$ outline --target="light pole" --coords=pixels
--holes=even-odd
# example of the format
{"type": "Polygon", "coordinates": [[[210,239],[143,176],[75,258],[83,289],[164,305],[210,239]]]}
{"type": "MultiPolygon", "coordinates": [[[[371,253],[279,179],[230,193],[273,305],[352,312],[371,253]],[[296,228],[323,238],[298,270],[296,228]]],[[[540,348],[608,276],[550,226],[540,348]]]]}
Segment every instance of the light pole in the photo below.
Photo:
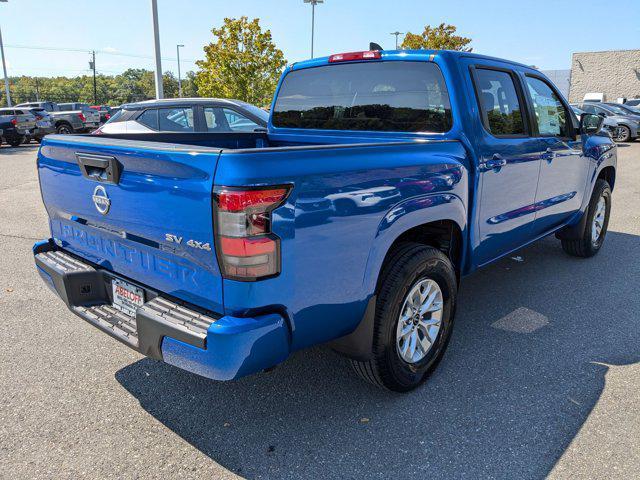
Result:
{"type": "Polygon", "coordinates": [[[395,31],[390,34],[395,36],[395,49],[398,50],[398,38],[400,35],[404,35],[404,32],[395,31]]]}
{"type": "MultiPolygon", "coordinates": [[[[8,107],[12,107],[11,96],[10,98],[9,80],[7,74],[6,64],[2,36],[0,29],[0,50],[2,58],[3,71],[4,75],[4,81],[8,107]]],[[[0,2],[7,2],[7,0],[0,0],[0,2]]]]}
{"type": "Polygon", "coordinates": [[[155,70],[155,81],[156,99],[160,99],[164,98],[163,87],[163,80],[161,62],[158,15],[157,0],[151,0],[153,27],[154,38],[155,58],[156,67],[155,70]]]}
{"type": "Polygon", "coordinates": [[[182,98],[182,86],[181,80],[180,59],[180,51],[179,49],[185,45],[179,44],[176,46],[177,54],[178,74],[179,97],[180,98],[182,98]]]}
{"type": "Polygon", "coordinates": [[[312,6],[312,12],[311,45],[311,58],[314,58],[314,39],[315,17],[315,6],[318,4],[324,3],[324,0],[304,0],[304,3],[310,3],[312,6]]]}

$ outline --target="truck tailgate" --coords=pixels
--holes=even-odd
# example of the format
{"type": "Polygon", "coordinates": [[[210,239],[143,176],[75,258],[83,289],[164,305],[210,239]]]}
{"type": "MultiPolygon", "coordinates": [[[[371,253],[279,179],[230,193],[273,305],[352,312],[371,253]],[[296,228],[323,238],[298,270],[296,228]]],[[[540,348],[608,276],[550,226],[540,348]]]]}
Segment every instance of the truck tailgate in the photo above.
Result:
{"type": "Polygon", "coordinates": [[[222,312],[222,281],[214,249],[212,205],[213,176],[220,151],[213,148],[182,147],[170,144],[109,139],[93,137],[55,135],[44,138],[38,157],[38,168],[42,197],[50,219],[51,236],[65,250],[136,282],[213,311],[222,312]]]}

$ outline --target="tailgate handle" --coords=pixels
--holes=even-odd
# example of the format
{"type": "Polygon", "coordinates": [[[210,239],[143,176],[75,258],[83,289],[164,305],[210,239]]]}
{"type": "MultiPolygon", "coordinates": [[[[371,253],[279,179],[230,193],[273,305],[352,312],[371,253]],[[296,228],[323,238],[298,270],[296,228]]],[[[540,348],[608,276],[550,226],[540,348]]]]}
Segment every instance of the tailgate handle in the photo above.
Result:
{"type": "Polygon", "coordinates": [[[120,163],[115,157],[93,154],[76,152],[75,154],[84,178],[101,183],[119,184],[122,167],[120,163]]]}

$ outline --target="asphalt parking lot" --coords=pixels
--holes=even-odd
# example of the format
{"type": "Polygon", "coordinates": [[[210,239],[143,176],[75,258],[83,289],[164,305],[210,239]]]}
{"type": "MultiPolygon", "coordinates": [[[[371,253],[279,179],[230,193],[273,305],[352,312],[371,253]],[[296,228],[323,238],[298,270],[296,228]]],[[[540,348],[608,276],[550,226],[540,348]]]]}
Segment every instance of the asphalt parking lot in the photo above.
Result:
{"type": "Polygon", "coordinates": [[[407,395],[384,393],[356,379],[346,361],[323,347],[298,353],[275,371],[228,383],[213,382],[140,356],[72,315],[38,278],[30,250],[34,241],[48,236],[46,216],[40,198],[35,167],[36,145],[0,149],[0,450],[0,476],[6,478],[376,478],[638,478],[640,474],[640,194],[640,142],[620,145],[612,216],[605,246],[597,257],[585,261],[566,256],[555,238],[548,238],[463,280],[457,320],[450,348],[437,371],[422,389],[407,395]]]}

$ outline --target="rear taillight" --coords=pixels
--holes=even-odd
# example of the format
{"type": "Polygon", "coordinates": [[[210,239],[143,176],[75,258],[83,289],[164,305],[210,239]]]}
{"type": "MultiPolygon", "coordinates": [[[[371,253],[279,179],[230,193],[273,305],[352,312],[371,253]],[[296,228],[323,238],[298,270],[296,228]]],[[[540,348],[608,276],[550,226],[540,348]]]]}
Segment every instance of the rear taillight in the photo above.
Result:
{"type": "Polygon", "coordinates": [[[368,60],[380,59],[381,55],[380,51],[373,50],[371,51],[351,52],[332,55],[329,58],[329,63],[343,62],[347,61],[368,60]]]}
{"type": "Polygon", "coordinates": [[[86,120],[86,118],[83,113],[78,113],[78,116],[82,122],[85,122],[86,120]]]}
{"type": "Polygon", "coordinates": [[[108,120],[111,118],[111,115],[107,113],[105,115],[105,119],[108,120]]]}
{"type": "Polygon", "coordinates": [[[44,117],[39,115],[36,115],[36,121],[40,121],[43,120],[44,117]]]}
{"type": "Polygon", "coordinates": [[[271,231],[272,211],[283,204],[289,193],[290,187],[284,186],[253,188],[216,187],[213,194],[214,212],[214,226],[216,237],[216,251],[223,276],[236,280],[251,281],[280,274],[280,238],[271,231]]]}
{"type": "Polygon", "coordinates": [[[16,126],[18,122],[16,118],[14,118],[9,122],[13,125],[16,126]]]}

